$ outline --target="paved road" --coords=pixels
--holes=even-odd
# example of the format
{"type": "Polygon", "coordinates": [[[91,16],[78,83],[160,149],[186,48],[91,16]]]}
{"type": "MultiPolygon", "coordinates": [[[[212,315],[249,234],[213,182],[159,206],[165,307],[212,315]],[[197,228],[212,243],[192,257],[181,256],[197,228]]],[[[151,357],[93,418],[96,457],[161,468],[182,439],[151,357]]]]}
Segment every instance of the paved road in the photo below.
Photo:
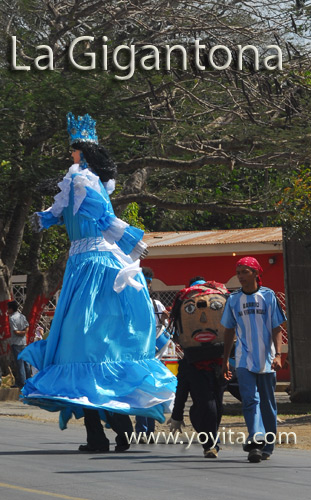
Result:
{"type": "MultiPolygon", "coordinates": [[[[130,450],[122,454],[111,453],[102,455],[97,454],[85,455],[76,451],[79,444],[85,440],[85,429],[79,425],[70,425],[66,431],[60,431],[54,422],[43,423],[9,417],[0,417],[1,444],[0,453],[0,500],[46,500],[55,498],[77,500],[144,500],[220,500],[224,499],[281,500],[294,499],[309,500],[311,489],[311,451],[277,449],[272,460],[258,464],[248,464],[240,446],[224,446],[218,460],[208,460],[203,458],[201,445],[195,444],[185,451],[185,446],[177,445],[133,445],[130,450]]],[[[112,431],[108,431],[109,439],[114,440],[112,431]]]]}

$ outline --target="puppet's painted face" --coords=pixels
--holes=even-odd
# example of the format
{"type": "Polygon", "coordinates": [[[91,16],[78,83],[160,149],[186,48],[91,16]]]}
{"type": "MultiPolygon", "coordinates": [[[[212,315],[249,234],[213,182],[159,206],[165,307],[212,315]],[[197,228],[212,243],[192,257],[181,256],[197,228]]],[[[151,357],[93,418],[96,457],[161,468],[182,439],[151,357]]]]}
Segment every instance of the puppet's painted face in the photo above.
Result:
{"type": "Polygon", "coordinates": [[[216,293],[212,293],[204,294],[196,292],[189,294],[182,304],[180,314],[181,327],[179,333],[179,343],[183,348],[194,347],[201,347],[208,343],[214,344],[224,341],[224,328],[220,323],[226,300],[226,296],[216,293]]]}
{"type": "Polygon", "coordinates": [[[73,149],[71,153],[72,158],[75,164],[78,164],[79,163],[81,159],[81,155],[82,151],[81,150],[77,150],[73,149]]]}

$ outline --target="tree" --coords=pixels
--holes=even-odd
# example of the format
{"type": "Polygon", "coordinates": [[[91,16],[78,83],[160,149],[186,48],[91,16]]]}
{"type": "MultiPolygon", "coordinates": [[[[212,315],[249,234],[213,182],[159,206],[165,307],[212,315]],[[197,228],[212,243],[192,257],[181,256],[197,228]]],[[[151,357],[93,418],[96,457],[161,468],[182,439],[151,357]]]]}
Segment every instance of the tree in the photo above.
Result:
{"type": "MultiPolygon", "coordinates": [[[[1,202],[0,227],[0,300],[4,305],[10,294],[10,279],[23,242],[24,259],[17,264],[26,268],[31,281],[44,296],[56,286],[49,282],[49,265],[56,264],[43,252],[47,266],[42,272],[42,249],[47,248],[50,236],[42,235],[30,242],[29,234],[24,235],[28,214],[33,210],[47,207],[51,199],[42,195],[51,191],[42,188],[42,181],[62,174],[69,165],[63,118],[69,109],[79,115],[87,112],[97,117],[99,135],[118,162],[119,176],[117,193],[112,202],[119,213],[132,201],[138,204],[146,227],[157,228],[152,221],[161,218],[161,227],[181,229],[185,227],[217,227],[244,224],[261,225],[276,215],[275,203],[295,168],[306,162],[310,152],[306,137],[311,134],[308,126],[309,102],[308,49],[303,43],[309,35],[305,28],[309,12],[307,7],[294,8],[292,2],[280,2],[274,6],[263,0],[254,6],[248,2],[185,1],[93,0],[27,0],[11,3],[1,0],[0,8],[5,15],[2,19],[1,86],[0,105],[4,118],[0,124],[0,150],[3,172],[5,196],[1,202]],[[116,76],[125,77],[130,69],[117,69],[112,64],[112,57],[117,47],[123,44],[130,46],[134,41],[136,50],[135,69],[131,78],[119,81],[116,76]],[[270,53],[266,46],[278,44],[286,55],[282,71],[269,71],[262,62],[270,53]],[[75,45],[74,60],[83,67],[91,62],[88,53],[96,54],[96,69],[91,71],[76,70],[69,60],[69,45],[80,36],[95,37],[75,45]],[[47,59],[36,62],[36,57],[48,54],[47,49],[37,49],[39,44],[52,47],[55,70],[37,70],[34,64],[45,66],[47,59]],[[167,70],[165,45],[177,45],[183,46],[187,54],[187,68],[182,68],[182,49],[175,49],[171,60],[171,70],[167,70]],[[13,71],[8,68],[13,42],[12,36],[16,36],[17,65],[30,65],[31,71],[13,71]],[[243,71],[238,70],[239,46],[252,44],[259,49],[259,71],[252,50],[243,53],[243,71]],[[146,45],[159,48],[160,70],[143,68],[138,64],[146,56],[145,66],[153,66],[155,51],[146,45]],[[102,70],[103,45],[107,47],[107,71],[102,70]],[[225,45],[228,50],[217,50],[211,60],[210,51],[216,44],[225,45]],[[204,46],[196,57],[193,42],[196,38],[204,46]],[[226,70],[214,69],[228,62],[229,52],[233,60],[226,70]]],[[[119,55],[119,65],[128,66],[130,53],[125,49],[119,55]]],[[[33,302],[29,299],[27,310],[33,310],[33,302]]],[[[61,249],[66,249],[61,235],[61,249]]]]}

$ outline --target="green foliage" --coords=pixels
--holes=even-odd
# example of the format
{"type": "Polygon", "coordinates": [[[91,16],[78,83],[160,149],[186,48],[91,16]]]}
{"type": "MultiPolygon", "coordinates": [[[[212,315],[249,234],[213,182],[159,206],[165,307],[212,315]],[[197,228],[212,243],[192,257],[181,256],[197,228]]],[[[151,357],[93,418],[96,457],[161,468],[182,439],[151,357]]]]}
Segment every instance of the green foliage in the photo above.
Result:
{"type": "Polygon", "coordinates": [[[310,235],[311,227],[311,168],[303,166],[298,171],[293,173],[290,185],[284,189],[280,200],[277,204],[277,207],[281,223],[286,227],[288,237],[293,237],[293,236],[302,238],[310,235]]]}
{"type": "MultiPolygon", "coordinates": [[[[226,166],[220,165],[216,167],[204,167],[195,171],[178,173],[166,170],[156,172],[149,178],[148,187],[151,192],[156,192],[161,198],[176,202],[193,204],[193,211],[167,211],[160,208],[143,205],[141,207],[141,214],[147,229],[153,231],[196,230],[219,229],[231,229],[259,227],[268,223],[266,216],[240,215],[232,214],[233,203],[243,205],[247,199],[252,201],[252,208],[258,208],[273,209],[279,198],[283,186],[288,184],[289,173],[272,171],[268,172],[252,170],[245,168],[236,168],[229,172],[226,166]],[[196,204],[205,202],[217,203],[218,206],[227,207],[227,212],[212,213],[208,211],[199,211],[195,208],[196,204]]],[[[277,225],[279,221],[269,218],[269,225],[277,225]]]]}
{"type": "Polygon", "coordinates": [[[127,208],[122,212],[121,218],[126,222],[132,226],[137,227],[143,230],[145,229],[142,217],[140,217],[139,212],[139,205],[135,202],[131,202],[133,203],[128,204],[127,208]]]}
{"type": "MultiPolygon", "coordinates": [[[[82,35],[102,36],[104,18],[110,58],[113,47],[118,44],[137,42],[137,51],[146,40],[160,47],[164,43],[187,43],[190,39],[199,38],[208,46],[223,37],[230,47],[254,35],[252,43],[262,45],[272,39],[271,19],[265,20],[263,10],[229,2],[218,7],[217,2],[163,2],[108,2],[87,1],[88,13],[81,16],[85,2],[53,2],[49,7],[37,0],[23,0],[8,14],[12,15],[11,32],[17,35],[19,42],[18,58],[22,64],[29,64],[21,57],[20,48],[30,57],[35,55],[35,46],[53,41],[56,57],[54,71],[9,71],[3,62],[0,72],[0,108],[5,115],[0,124],[0,149],[2,198],[0,226],[5,233],[15,206],[24,194],[31,195],[34,210],[49,206],[51,200],[40,186],[42,181],[65,173],[70,164],[65,117],[68,110],[80,115],[88,112],[96,118],[99,138],[119,164],[137,158],[158,157],[184,161],[204,157],[208,158],[222,154],[220,158],[232,160],[231,164],[225,161],[193,170],[184,171],[165,168],[150,170],[144,190],[166,201],[193,204],[193,211],[168,210],[144,203],[130,203],[121,216],[132,225],[152,230],[191,230],[254,227],[268,224],[287,223],[293,216],[298,225],[304,223],[300,216],[301,194],[296,187],[286,199],[285,186],[294,186],[296,162],[292,161],[293,155],[306,157],[311,153],[309,141],[304,138],[311,134],[309,122],[310,108],[310,72],[289,62],[284,73],[253,72],[250,65],[241,73],[234,71],[195,71],[190,63],[187,73],[179,70],[174,59],[173,71],[143,71],[137,66],[134,76],[128,81],[116,81],[113,71],[76,71],[66,63],[66,49],[73,38],[82,35]],[[267,211],[275,207],[281,197],[280,217],[253,214],[250,210],[267,211]],[[196,204],[206,202],[215,203],[216,210],[197,210],[196,204]],[[250,15],[260,21],[260,30],[250,32],[250,15]],[[250,212],[242,215],[233,212],[236,207],[249,208],[250,212]],[[290,203],[296,196],[298,204],[294,214],[290,203]]],[[[67,237],[58,228],[44,233],[41,252],[41,266],[48,267],[67,246],[67,237]]],[[[32,239],[27,226],[17,266],[19,272],[30,269],[27,257],[32,239]]],[[[121,194],[132,172],[122,168],[114,198],[121,194]]],[[[1,54],[10,44],[4,28],[0,34],[1,54]]],[[[274,11],[275,19],[285,19],[283,7],[274,11]]],[[[100,45],[95,45],[95,50],[99,62],[100,45]]],[[[290,29],[291,17],[283,25],[290,29]]],[[[302,209],[305,217],[308,209],[302,209]]]]}
{"type": "MultiPolygon", "coordinates": [[[[51,227],[48,231],[44,231],[42,243],[40,249],[40,269],[43,271],[47,270],[58,258],[68,250],[70,245],[67,234],[64,228],[59,226],[55,227],[51,227]]],[[[23,241],[21,247],[15,266],[14,274],[30,274],[33,269],[32,262],[29,262],[29,253],[31,241],[33,237],[33,233],[28,225],[25,229],[23,241]]]]}

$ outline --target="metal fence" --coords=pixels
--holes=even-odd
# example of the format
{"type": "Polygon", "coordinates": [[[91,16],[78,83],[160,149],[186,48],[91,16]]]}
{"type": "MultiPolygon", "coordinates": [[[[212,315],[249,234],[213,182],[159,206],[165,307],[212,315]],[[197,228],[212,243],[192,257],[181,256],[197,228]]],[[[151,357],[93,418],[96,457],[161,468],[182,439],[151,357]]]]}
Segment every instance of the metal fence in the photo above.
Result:
{"type": "MultiPolygon", "coordinates": [[[[285,293],[281,292],[276,292],[276,295],[281,306],[286,316],[286,306],[285,293]]],[[[282,334],[282,343],[284,344],[288,344],[288,336],[287,329],[283,326],[281,326],[282,334]]]]}
{"type": "MultiPolygon", "coordinates": [[[[60,291],[57,291],[54,296],[50,299],[48,303],[43,310],[42,314],[38,322],[38,326],[43,327],[44,331],[48,333],[53,318],[55,309],[59,298],[60,291]]],[[[15,279],[13,285],[13,295],[14,299],[18,302],[20,311],[22,310],[26,297],[27,289],[26,284],[24,279],[19,282],[15,279]]]]}
{"type": "MultiPolygon", "coordinates": [[[[38,325],[43,327],[45,331],[49,331],[54,312],[59,298],[60,291],[58,291],[50,300],[44,309],[41,317],[39,321],[38,325]]],[[[178,289],[174,290],[162,291],[152,291],[151,296],[154,299],[161,301],[166,308],[171,307],[177,292],[180,290],[178,289]]],[[[17,280],[13,285],[13,294],[14,298],[19,304],[21,309],[25,301],[26,295],[26,283],[22,282],[18,283],[17,280]]],[[[276,292],[276,295],[283,310],[286,313],[285,293],[281,292],[276,292]]],[[[288,339],[287,330],[282,325],[282,336],[283,344],[288,344],[288,339]]]]}
{"type": "Polygon", "coordinates": [[[150,295],[151,295],[151,298],[159,300],[166,308],[171,307],[175,298],[176,294],[179,290],[177,288],[176,290],[162,291],[152,291],[150,295]]]}

